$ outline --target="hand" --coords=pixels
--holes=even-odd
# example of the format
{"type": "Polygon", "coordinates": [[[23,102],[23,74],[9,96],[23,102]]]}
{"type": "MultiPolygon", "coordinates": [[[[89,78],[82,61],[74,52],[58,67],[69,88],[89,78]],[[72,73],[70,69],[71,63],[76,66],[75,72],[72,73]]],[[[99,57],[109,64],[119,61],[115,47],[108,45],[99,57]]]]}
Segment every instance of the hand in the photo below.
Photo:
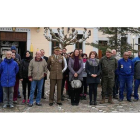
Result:
{"type": "Polygon", "coordinates": [[[95,78],[96,77],[98,76],[95,74],[90,75],[95,78]]]}
{"type": "Polygon", "coordinates": [[[78,77],[78,74],[76,73],[75,72],[74,77],[78,77]]]}
{"type": "Polygon", "coordinates": [[[32,81],[32,78],[30,78],[29,81],[32,81]]]}
{"type": "Polygon", "coordinates": [[[23,81],[23,79],[20,79],[20,81],[23,81]]]}

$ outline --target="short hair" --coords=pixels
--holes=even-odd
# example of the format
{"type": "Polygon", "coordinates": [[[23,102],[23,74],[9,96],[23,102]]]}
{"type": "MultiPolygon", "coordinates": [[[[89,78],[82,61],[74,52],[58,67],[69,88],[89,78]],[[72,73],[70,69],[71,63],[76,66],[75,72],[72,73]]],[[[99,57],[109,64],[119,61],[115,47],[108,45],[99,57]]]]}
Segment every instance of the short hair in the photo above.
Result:
{"type": "Polygon", "coordinates": [[[91,51],[89,54],[89,59],[91,56],[91,54],[95,54],[95,58],[97,58],[97,54],[96,51],[91,51]]]}
{"type": "Polygon", "coordinates": [[[68,49],[64,48],[62,48],[66,50],[68,49]]]}
{"type": "Polygon", "coordinates": [[[42,51],[46,52],[44,50],[44,49],[39,50],[42,51]]]}
{"type": "Polygon", "coordinates": [[[12,54],[12,51],[11,50],[7,50],[6,53],[6,55],[8,51],[9,52],[12,54]]]}

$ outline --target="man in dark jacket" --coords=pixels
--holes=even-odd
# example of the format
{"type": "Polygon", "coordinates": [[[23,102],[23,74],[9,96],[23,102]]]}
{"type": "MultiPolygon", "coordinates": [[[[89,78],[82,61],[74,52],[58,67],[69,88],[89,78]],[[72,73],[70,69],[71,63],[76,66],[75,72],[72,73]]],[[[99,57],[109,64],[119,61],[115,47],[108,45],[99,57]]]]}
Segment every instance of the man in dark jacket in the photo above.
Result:
{"type": "Polygon", "coordinates": [[[134,72],[134,68],[133,63],[131,59],[128,59],[129,55],[128,52],[125,52],[123,56],[123,58],[118,61],[118,70],[120,85],[119,97],[119,101],[123,101],[124,96],[123,93],[125,86],[126,83],[127,91],[127,101],[131,102],[132,86],[133,76],[134,72]]]}
{"type": "Polygon", "coordinates": [[[112,52],[111,49],[107,49],[106,52],[106,56],[102,57],[100,61],[101,68],[102,84],[102,101],[100,102],[101,104],[105,103],[105,95],[108,90],[109,97],[108,102],[113,104],[114,102],[112,101],[112,97],[114,82],[115,75],[115,71],[117,68],[117,60],[112,56],[112,52]]]}
{"type": "Polygon", "coordinates": [[[134,90],[134,101],[138,101],[139,99],[138,93],[138,89],[140,84],[140,50],[138,53],[138,57],[136,57],[132,60],[134,65],[134,80],[135,78],[134,85],[135,83],[134,90]]]}
{"type": "Polygon", "coordinates": [[[9,107],[7,106],[10,105],[10,109],[11,108],[15,107],[13,105],[13,93],[16,80],[16,74],[18,73],[19,69],[17,62],[14,61],[11,57],[12,53],[11,51],[7,51],[6,53],[6,57],[2,63],[1,62],[0,68],[1,80],[1,84],[3,88],[3,104],[4,102],[3,108],[9,107]]]}

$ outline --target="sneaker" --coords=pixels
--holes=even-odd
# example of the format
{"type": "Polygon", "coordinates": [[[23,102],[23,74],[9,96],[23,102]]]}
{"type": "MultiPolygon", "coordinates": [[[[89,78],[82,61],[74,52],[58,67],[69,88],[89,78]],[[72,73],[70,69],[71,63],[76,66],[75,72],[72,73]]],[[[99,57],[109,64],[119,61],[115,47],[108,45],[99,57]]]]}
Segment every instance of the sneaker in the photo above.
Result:
{"type": "Polygon", "coordinates": [[[3,108],[7,108],[8,106],[9,105],[5,104],[4,103],[3,108]]]}
{"type": "Polygon", "coordinates": [[[15,104],[17,104],[17,100],[16,100],[12,102],[15,104]]]}
{"type": "Polygon", "coordinates": [[[21,95],[19,93],[18,98],[21,98],[21,95]]]}
{"type": "Polygon", "coordinates": [[[10,108],[14,108],[14,105],[12,104],[10,104],[10,108]]]}
{"type": "Polygon", "coordinates": [[[24,98],[22,102],[24,105],[26,102],[26,100],[24,98]]]}

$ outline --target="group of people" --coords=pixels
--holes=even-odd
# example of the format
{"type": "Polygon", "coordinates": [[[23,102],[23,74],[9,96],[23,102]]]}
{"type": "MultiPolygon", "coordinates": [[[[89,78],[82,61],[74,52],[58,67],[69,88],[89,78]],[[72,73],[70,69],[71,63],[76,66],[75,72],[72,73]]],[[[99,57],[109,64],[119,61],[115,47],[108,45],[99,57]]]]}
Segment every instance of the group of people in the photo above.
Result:
{"type": "Polygon", "coordinates": [[[114,104],[113,99],[118,99],[119,94],[119,102],[123,101],[124,97],[124,91],[128,92],[127,93],[127,101],[132,102],[131,98],[133,90],[133,80],[134,82],[134,102],[139,100],[138,92],[138,88],[140,83],[140,50],[138,53],[138,57],[132,58],[132,51],[124,52],[122,59],[116,54],[116,50],[112,50],[108,48],[106,51],[106,55],[99,60],[96,51],[90,51],[89,56],[81,50],[76,49],[72,52],[68,54],[66,53],[67,49],[65,48],[61,49],[58,46],[54,47],[54,53],[48,57],[44,56],[45,52],[43,49],[37,51],[34,58],[31,56],[29,51],[26,51],[23,59],[21,60],[20,56],[16,52],[16,47],[12,46],[10,50],[6,52],[6,56],[4,60],[0,60],[0,74],[1,78],[0,87],[0,102],[3,102],[3,107],[6,108],[8,107],[13,108],[17,101],[18,94],[19,88],[19,81],[23,82],[22,83],[22,88],[23,98],[22,103],[25,104],[27,103],[29,107],[33,106],[34,99],[36,99],[36,106],[42,106],[41,102],[41,98],[46,99],[44,92],[45,82],[47,75],[49,69],[50,73],[49,77],[50,79],[50,84],[49,105],[53,107],[54,101],[55,86],[57,85],[57,104],[61,105],[65,97],[63,93],[66,87],[66,92],[71,100],[71,105],[75,105],[78,106],[80,100],[86,100],[87,93],[89,96],[89,105],[97,105],[97,88],[100,83],[103,91],[101,93],[102,97],[101,104],[105,103],[105,99],[108,98],[108,103],[114,104]],[[73,87],[72,82],[76,81],[81,83],[79,87],[73,87]],[[28,84],[28,95],[26,98],[26,84],[28,84]],[[87,92],[88,87],[89,85],[89,92],[87,92]]]}

